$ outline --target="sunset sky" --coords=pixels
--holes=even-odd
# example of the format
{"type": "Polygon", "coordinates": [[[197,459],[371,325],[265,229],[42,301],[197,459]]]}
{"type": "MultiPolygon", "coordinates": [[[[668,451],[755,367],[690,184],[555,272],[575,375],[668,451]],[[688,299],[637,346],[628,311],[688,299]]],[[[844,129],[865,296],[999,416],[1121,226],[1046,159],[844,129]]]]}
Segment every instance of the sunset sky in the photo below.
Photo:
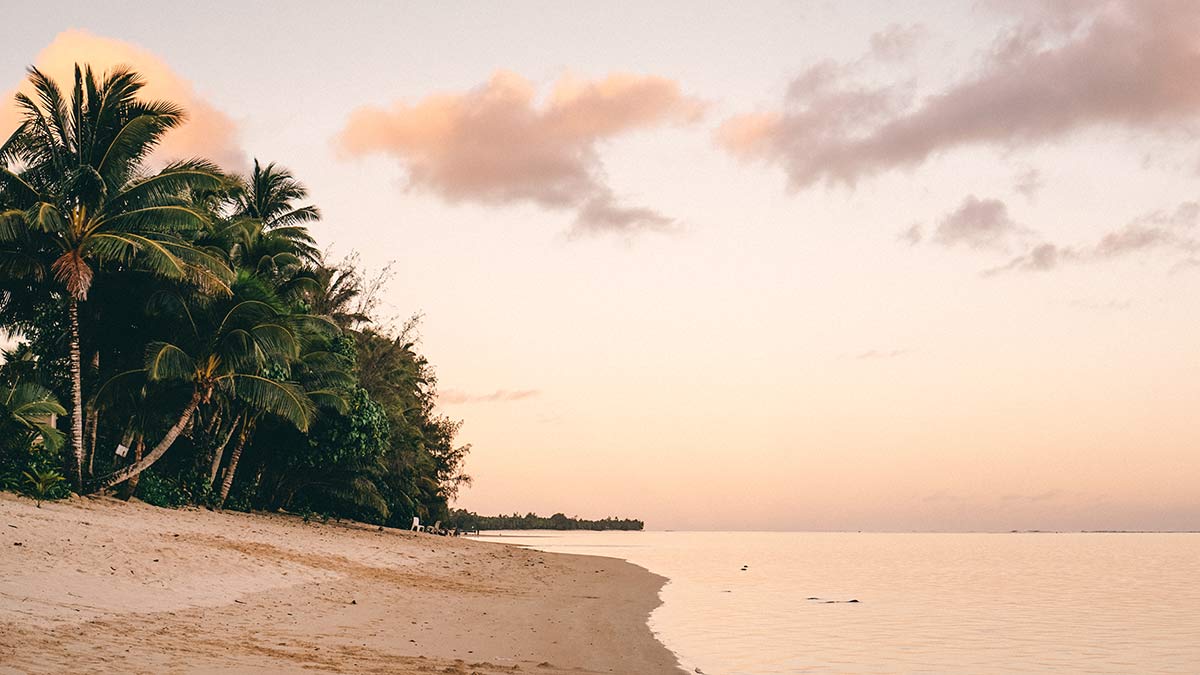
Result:
{"type": "MultiPolygon", "coordinates": [[[[385,306],[397,318],[423,313],[421,349],[437,367],[443,411],[462,420],[475,483],[457,503],[474,511],[641,517],[651,529],[1200,529],[1200,2],[1039,2],[977,2],[533,3],[193,3],[166,7],[130,2],[16,4],[5,8],[0,90],[10,100],[31,63],[63,78],[74,61],[133,65],[150,78],[149,94],[184,103],[193,121],[168,139],[161,159],[202,153],[232,170],[245,170],[253,157],[286,165],[307,183],[325,218],[313,231],[336,257],[356,250],[373,269],[396,263],[385,306]]],[[[3,108],[0,133],[15,128],[15,112],[3,108]]]]}

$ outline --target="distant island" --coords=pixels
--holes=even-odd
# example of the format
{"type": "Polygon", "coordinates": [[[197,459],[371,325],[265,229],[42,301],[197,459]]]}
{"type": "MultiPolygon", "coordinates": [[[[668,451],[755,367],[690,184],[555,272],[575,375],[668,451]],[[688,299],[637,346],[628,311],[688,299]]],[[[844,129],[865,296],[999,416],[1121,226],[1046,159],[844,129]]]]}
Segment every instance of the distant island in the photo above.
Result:
{"type": "Polygon", "coordinates": [[[567,516],[562,513],[557,513],[549,517],[543,517],[533,513],[491,516],[484,516],[462,509],[453,509],[448,522],[451,527],[455,527],[461,531],[484,530],[581,530],[604,531],[608,530],[639,531],[644,529],[644,522],[637,519],[625,519],[610,517],[598,520],[590,520],[567,516]]]}

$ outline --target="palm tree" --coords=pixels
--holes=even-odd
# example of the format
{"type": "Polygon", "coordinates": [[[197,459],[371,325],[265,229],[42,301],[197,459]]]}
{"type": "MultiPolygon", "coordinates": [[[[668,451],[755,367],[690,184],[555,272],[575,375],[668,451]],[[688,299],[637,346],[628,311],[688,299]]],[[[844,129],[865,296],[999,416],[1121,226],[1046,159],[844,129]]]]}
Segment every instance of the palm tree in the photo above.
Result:
{"type": "Polygon", "coordinates": [[[314,205],[296,206],[295,202],[303,200],[308,196],[308,189],[295,178],[289,170],[272,162],[264,168],[256,158],[251,175],[246,179],[236,197],[238,215],[256,219],[263,223],[266,230],[272,230],[284,227],[300,226],[320,219],[320,211],[314,205]]]}
{"type": "MultiPolygon", "coordinates": [[[[153,449],[132,464],[95,481],[91,488],[99,491],[142,473],[161,457],[190,422],[198,407],[217,396],[246,405],[248,410],[276,415],[306,431],[315,411],[315,404],[300,386],[285,379],[293,362],[299,358],[300,344],[296,334],[302,321],[286,314],[274,303],[270,290],[259,279],[243,272],[233,286],[233,298],[200,306],[173,292],[156,293],[153,309],[176,324],[176,341],[153,341],[147,344],[144,367],[117,375],[104,385],[114,394],[122,387],[135,386],[149,388],[184,384],[190,397],[179,417],[153,449]]],[[[104,391],[96,399],[105,401],[117,398],[104,391]]]]}
{"type": "Polygon", "coordinates": [[[186,197],[191,191],[216,189],[225,182],[216,166],[201,160],[178,161],[153,174],[146,170],[145,161],[165,133],[186,119],[183,110],[171,103],[137,100],[144,81],[133,71],[119,67],[101,78],[76,65],[73,90],[68,100],[55,82],[33,67],[28,73],[37,101],[22,93],[14,97],[24,116],[21,125],[0,150],[0,245],[6,249],[1,272],[40,281],[52,277],[64,290],[69,328],[71,411],[70,440],[74,457],[73,476],[76,489],[81,491],[84,450],[79,304],[86,300],[98,267],[111,264],[120,269],[139,268],[163,277],[190,281],[211,292],[228,292],[229,271],[219,259],[190,245],[184,235],[207,225],[207,214],[192,207],[186,197]]]}
{"type": "Polygon", "coordinates": [[[252,172],[231,191],[233,212],[231,233],[235,236],[235,243],[230,252],[234,262],[239,268],[255,270],[278,278],[298,269],[302,262],[316,263],[320,255],[305,224],[320,220],[320,212],[314,205],[299,206],[295,203],[308,196],[307,188],[294,177],[289,170],[272,162],[263,167],[256,158],[252,172]]]}
{"type": "MultiPolygon", "coordinates": [[[[348,364],[332,353],[315,347],[321,344],[331,333],[337,333],[336,327],[326,323],[323,318],[311,315],[294,314],[291,318],[297,329],[296,333],[304,352],[291,363],[290,376],[310,402],[313,409],[326,409],[344,412],[347,404],[342,392],[354,383],[348,364]]],[[[227,499],[244,449],[254,434],[258,424],[271,410],[253,402],[240,401],[240,429],[225,472],[216,502],[218,508],[222,508],[227,499]]],[[[214,467],[221,461],[219,455],[214,461],[214,467]]]]}
{"type": "Polygon", "coordinates": [[[323,262],[311,271],[315,283],[306,297],[311,310],[315,313],[330,317],[343,331],[351,329],[370,322],[370,318],[362,309],[363,282],[359,273],[352,265],[345,263],[331,265],[323,262]]]}

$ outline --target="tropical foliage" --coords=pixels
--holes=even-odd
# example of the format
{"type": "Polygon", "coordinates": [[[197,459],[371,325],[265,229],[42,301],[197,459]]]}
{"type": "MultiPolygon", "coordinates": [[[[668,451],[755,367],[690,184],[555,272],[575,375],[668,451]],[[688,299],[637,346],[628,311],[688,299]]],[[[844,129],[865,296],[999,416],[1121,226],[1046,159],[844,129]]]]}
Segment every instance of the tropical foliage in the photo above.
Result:
{"type": "Polygon", "coordinates": [[[186,112],[170,102],[142,100],[144,82],[136,72],[119,68],[103,75],[79,65],[67,89],[31,68],[28,94],[15,96],[23,119],[0,147],[0,327],[19,341],[0,365],[0,476],[8,487],[46,498],[64,496],[63,476],[77,493],[111,490],[170,506],[192,503],[234,508],[283,508],[399,524],[416,515],[426,519],[448,516],[447,505],[466,478],[461,469],[468,447],[454,445],[458,425],[434,410],[436,378],[416,347],[415,320],[391,332],[374,312],[386,272],[368,281],[355,257],[332,263],[322,255],[308,227],[322,217],[299,180],[280,164],[256,162],[246,175],[233,175],[200,158],[163,162],[153,154],[163,136],[186,121],[186,112]]]}

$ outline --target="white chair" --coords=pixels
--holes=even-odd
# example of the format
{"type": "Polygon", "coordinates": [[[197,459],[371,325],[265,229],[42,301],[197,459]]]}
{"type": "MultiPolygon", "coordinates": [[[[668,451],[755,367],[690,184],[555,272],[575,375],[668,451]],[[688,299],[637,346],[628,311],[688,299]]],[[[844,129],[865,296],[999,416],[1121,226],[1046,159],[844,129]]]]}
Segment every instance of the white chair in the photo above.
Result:
{"type": "Polygon", "coordinates": [[[412,520],[410,531],[422,531],[426,528],[420,524],[419,517],[414,516],[412,520]]]}

